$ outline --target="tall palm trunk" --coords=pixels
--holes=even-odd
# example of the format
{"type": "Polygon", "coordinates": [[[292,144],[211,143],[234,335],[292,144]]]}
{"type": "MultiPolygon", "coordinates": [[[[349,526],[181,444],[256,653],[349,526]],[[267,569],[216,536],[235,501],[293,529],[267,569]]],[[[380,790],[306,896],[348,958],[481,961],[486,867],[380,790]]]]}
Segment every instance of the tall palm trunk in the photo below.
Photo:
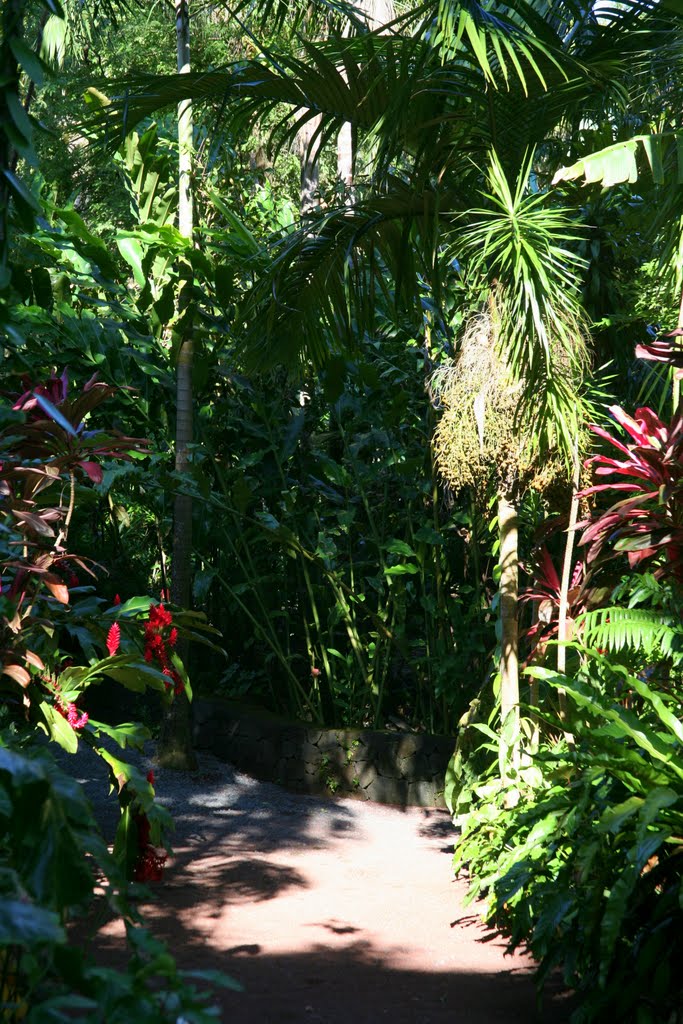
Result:
{"type": "Polygon", "coordinates": [[[345,122],[342,126],[338,134],[337,141],[337,175],[343,185],[347,188],[352,186],[354,177],[353,170],[353,139],[352,126],[350,122],[345,122]]]}
{"type": "MultiPolygon", "coordinates": [[[[178,353],[176,373],[176,446],[175,469],[179,477],[187,473],[189,464],[188,452],[193,436],[193,392],[192,387],[193,341],[191,328],[185,326],[178,353]]],[[[173,549],[171,586],[171,599],[174,604],[187,608],[191,600],[192,544],[192,498],[178,492],[174,504],[173,549]]],[[[158,753],[160,763],[168,767],[191,770],[197,766],[192,746],[190,705],[186,695],[180,694],[163,717],[158,753]]],[[[191,240],[193,233],[193,203],[191,177],[193,144],[192,104],[186,100],[178,105],[179,180],[178,229],[184,237],[191,240]]],[[[190,29],[188,0],[176,0],[175,5],[178,73],[190,73],[190,29]]],[[[181,316],[190,303],[193,283],[193,270],[188,260],[184,260],[180,270],[181,282],[178,299],[178,309],[181,316]]],[[[186,665],[188,660],[188,644],[183,644],[179,652],[186,665]]]]}
{"type": "Polygon", "coordinates": [[[319,139],[314,137],[320,125],[321,115],[317,115],[304,124],[297,135],[297,145],[301,167],[300,208],[302,215],[314,209],[318,202],[317,195],[319,188],[319,156],[320,146],[319,139]]]}
{"type": "MultiPolygon", "coordinates": [[[[352,126],[349,122],[345,122],[338,133],[337,142],[337,176],[341,183],[348,189],[354,184],[354,144],[352,126]]],[[[368,28],[372,31],[392,21],[395,16],[393,0],[361,0],[356,5],[356,10],[366,16],[368,28]]]]}
{"type": "Polygon", "coordinates": [[[501,659],[500,665],[501,685],[501,727],[499,751],[501,777],[507,782],[512,774],[519,768],[520,758],[519,719],[518,617],[518,508],[507,496],[500,494],[498,499],[500,585],[501,659]]]}

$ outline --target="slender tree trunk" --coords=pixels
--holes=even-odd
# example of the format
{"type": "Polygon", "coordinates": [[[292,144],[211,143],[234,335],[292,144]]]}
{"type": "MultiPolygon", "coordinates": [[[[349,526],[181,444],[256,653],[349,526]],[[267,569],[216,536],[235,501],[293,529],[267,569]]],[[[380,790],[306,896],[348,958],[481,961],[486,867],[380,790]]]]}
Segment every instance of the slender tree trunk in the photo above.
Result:
{"type": "Polygon", "coordinates": [[[320,145],[318,137],[314,141],[314,136],[320,125],[321,117],[317,115],[300,128],[297,138],[297,145],[301,166],[300,207],[302,214],[306,214],[316,207],[318,203],[319,177],[319,159],[320,145]]]}
{"type": "MultiPolygon", "coordinates": [[[[193,394],[192,387],[193,341],[190,326],[184,326],[177,359],[176,424],[176,446],[175,469],[178,475],[186,475],[189,465],[188,451],[193,437],[193,394]]],[[[181,769],[195,769],[197,764],[192,745],[192,723],[189,701],[183,693],[176,697],[163,718],[158,749],[159,762],[165,766],[181,769]]],[[[174,504],[173,551],[171,582],[171,599],[174,604],[187,608],[191,601],[192,548],[192,498],[178,492],[174,504]]],[[[178,228],[184,237],[191,240],[193,235],[193,203],[191,179],[193,147],[193,126],[191,101],[182,101],[178,107],[179,177],[178,228]]],[[[190,73],[190,32],[188,0],[176,0],[175,5],[178,73],[190,73]]],[[[190,302],[193,283],[193,272],[189,260],[184,260],[180,270],[181,283],[179,291],[178,307],[182,323],[190,302]]],[[[187,644],[182,644],[178,652],[187,666],[189,653],[187,644]]]]}
{"type": "Polygon", "coordinates": [[[341,182],[346,188],[350,188],[353,184],[353,139],[352,126],[350,122],[345,122],[339,132],[337,139],[337,175],[341,182]]]}
{"type": "MultiPolygon", "coordinates": [[[[569,638],[567,626],[568,610],[568,598],[571,576],[576,526],[578,517],[580,477],[581,467],[576,442],[573,453],[574,468],[573,473],[573,489],[563,564],[558,613],[558,642],[557,665],[558,673],[565,674],[566,670],[566,643],[569,638]]],[[[560,717],[563,722],[566,716],[566,691],[560,687],[558,693],[560,717]]],[[[565,736],[569,744],[573,745],[573,736],[565,731],[565,736]]]]}
{"type": "MultiPolygon", "coordinates": [[[[352,124],[345,122],[339,132],[337,139],[337,176],[341,183],[348,189],[354,184],[354,146],[352,124]]],[[[356,10],[366,16],[368,28],[372,31],[386,25],[394,19],[395,13],[393,0],[360,0],[356,5],[356,10]]]]}
{"type": "Polygon", "coordinates": [[[520,761],[519,717],[518,621],[518,509],[505,495],[499,495],[498,512],[500,547],[499,561],[501,573],[500,580],[501,660],[500,666],[501,684],[501,729],[499,754],[501,775],[504,781],[509,781],[511,774],[518,770],[520,761]]]}
{"type": "Polygon", "coordinates": [[[9,249],[9,209],[11,194],[10,185],[5,173],[11,170],[14,154],[9,129],[13,124],[8,101],[10,96],[18,97],[20,76],[18,62],[10,46],[11,40],[21,40],[23,30],[24,4],[21,0],[5,0],[0,7],[0,71],[3,81],[0,91],[0,293],[9,285],[8,253],[9,249]]]}

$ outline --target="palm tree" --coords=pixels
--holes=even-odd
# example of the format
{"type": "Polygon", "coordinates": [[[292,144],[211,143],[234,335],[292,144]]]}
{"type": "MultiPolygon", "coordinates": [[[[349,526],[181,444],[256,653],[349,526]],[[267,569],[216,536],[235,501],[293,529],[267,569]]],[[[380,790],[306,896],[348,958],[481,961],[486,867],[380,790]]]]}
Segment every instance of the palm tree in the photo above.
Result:
{"type": "MultiPolygon", "coordinates": [[[[189,450],[193,437],[193,390],[192,383],[193,349],[192,329],[186,325],[189,320],[187,315],[193,283],[193,271],[189,260],[184,260],[180,271],[181,285],[178,297],[178,310],[183,333],[178,348],[176,371],[176,437],[175,470],[179,480],[189,472],[189,450]]],[[[174,501],[172,576],[170,598],[178,607],[189,608],[191,603],[192,557],[192,497],[179,488],[174,501]]],[[[177,695],[163,716],[158,747],[158,757],[162,765],[179,769],[195,769],[197,764],[192,745],[190,705],[187,696],[183,693],[177,695]]],[[[191,246],[193,236],[193,196],[192,192],[193,126],[191,99],[182,99],[178,105],[178,230],[191,246]]],[[[190,74],[190,16],[188,0],[176,0],[175,9],[178,74],[190,74]]],[[[186,644],[180,654],[187,665],[190,645],[186,644]]]]}

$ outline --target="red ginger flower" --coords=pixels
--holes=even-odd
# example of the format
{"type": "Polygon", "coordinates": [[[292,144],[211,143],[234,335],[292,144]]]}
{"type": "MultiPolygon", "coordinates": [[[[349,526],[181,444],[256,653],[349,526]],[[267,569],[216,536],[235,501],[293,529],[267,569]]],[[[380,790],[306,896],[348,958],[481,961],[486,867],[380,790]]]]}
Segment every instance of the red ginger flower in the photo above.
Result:
{"type": "Polygon", "coordinates": [[[176,697],[184,691],[184,685],[179,674],[170,664],[169,648],[174,647],[179,636],[176,627],[171,628],[167,641],[163,635],[163,630],[172,625],[173,618],[172,613],[165,608],[163,604],[156,605],[150,604],[149,617],[144,629],[144,657],[146,662],[157,661],[163,674],[167,677],[166,687],[169,692],[173,688],[176,697]]]}
{"type": "MultiPolygon", "coordinates": [[[[145,812],[141,811],[133,815],[137,831],[138,855],[133,870],[133,879],[138,882],[156,882],[162,879],[166,856],[150,843],[151,829],[149,820],[145,812]]],[[[149,770],[146,777],[149,784],[154,787],[155,781],[154,771],[149,770]]]]}
{"type": "Polygon", "coordinates": [[[120,644],[121,631],[118,623],[113,623],[108,632],[106,642],[106,646],[110,656],[113,657],[118,651],[120,644]]]}
{"type": "Polygon", "coordinates": [[[133,870],[133,877],[135,881],[144,883],[161,881],[166,860],[166,855],[158,853],[155,847],[148,845],[141,851],[133,870]]]}
{"type": "Polygon", "coordinates": [[[59,698],[56,705],[58,711],[68,722],[75,731],[82,730],[89,720],[89,714],[85,712],[79,715],[78,710],[75,704],[71,703],[65,706],[59,698]]]}

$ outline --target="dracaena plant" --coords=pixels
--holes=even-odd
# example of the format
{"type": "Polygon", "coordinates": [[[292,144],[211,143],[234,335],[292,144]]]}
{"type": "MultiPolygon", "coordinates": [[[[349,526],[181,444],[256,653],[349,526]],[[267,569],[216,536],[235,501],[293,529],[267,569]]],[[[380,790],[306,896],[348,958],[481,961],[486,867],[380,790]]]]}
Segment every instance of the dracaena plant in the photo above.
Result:
{"type": "Polygon", "coordinates": [[[606,482],[594,484],[583,492],[584,496],[599,494],[622,495],[606,511],[600,511],[584,529],[580,543],[586,547],[586,560],[589,567],[620,554],[625,554],[632,569],[654,561],[653,573],[658,577],[671,573],[679,582],[683,577],[683,416],[680,407],[669,424],[663,422],[650,408],[638,408],[633,417],[617,406],[612,406],[609,411],[630,438],[624,442],[604,428],[592,426],[593,433],[609,442],[620,454],[618,458],[599,453],[587,461],[597,478],[611,477],[606,482]]]}
{"type": "MultiPolygon", "coordinates": [[[[520,594],[520,603],[530,605],[534,611],[532,624],[523,634],[529,649],[528,662],[537,662],[542,660],[548,642],[557,639],[559,610],[561,594],[561,579],[547,545],[543,544],[534,552],[528,571],[532,581],[520,594]]],[[[574,636],[577,618],[600,599],[601,593],[588,585],[585,562],[579,557],[573,568],[568,595],[567,627],[569,639],[574,636]]]]}
{"type": "Polygon", "coordinates": [[[76,503],[77,486],[80,476],[99,483],[102,479],[101,458],[129,459],[147,450],[147,442],[117,432],[87,429],[87,417],[117,390],[92,378],[72,400],[68,396],[68,375],[64,373],[25,391],[2,410],[4,422],[0,428],[0,507],[4,517],[0,553],[2,577],[3,616],[1,654],[2,674],[25,689],[31,681],[31,670],[45,671],[41,657],[28,645],[42,623],[41,610],[49,616],[55,605],[69,605],[68,582],[75,566],[94,576],[86,561],[67,551],[68,534],[76,503]]]}
{"type": "Polygon", "coordinates": [[[101,459],[131,460],[148,452],[148,442],[110,430],[91,430],[90,415],[117,389],[93,379],[70,398],[67,372],[12,398],[0,411],[0,507],[4,516],[0,538],[0,572],[2,582],[0,632],[0,701],[17,725],[39,727],[68,752],[76,752],[80,739],[92,746],[108,765],[123,812],[115,849],[133,876],[150,860],[150,847],[159,846],[168,815],[154,803],[150,781],[98,742],[104,734],[123,747],[140,746],[149,735],[141,726],[112,727],[92,720],[82,702],[88,688],[105,677],[134,691],[154,688],[168,701],[184,690],[191,696],[188,678],[174,649],[178,635],[196,637],[203,627],[201,615],[172,612],[144,596],[111,605],[96,595],[94,587],[80,587],[74,568],[96,582],[98,567],[90,560],[74,554],[67,546],[69,529],[81,486],[102,481],[101,459]],[[65,637],[71,649],[68,656],[63,648],[65,637]]]}

